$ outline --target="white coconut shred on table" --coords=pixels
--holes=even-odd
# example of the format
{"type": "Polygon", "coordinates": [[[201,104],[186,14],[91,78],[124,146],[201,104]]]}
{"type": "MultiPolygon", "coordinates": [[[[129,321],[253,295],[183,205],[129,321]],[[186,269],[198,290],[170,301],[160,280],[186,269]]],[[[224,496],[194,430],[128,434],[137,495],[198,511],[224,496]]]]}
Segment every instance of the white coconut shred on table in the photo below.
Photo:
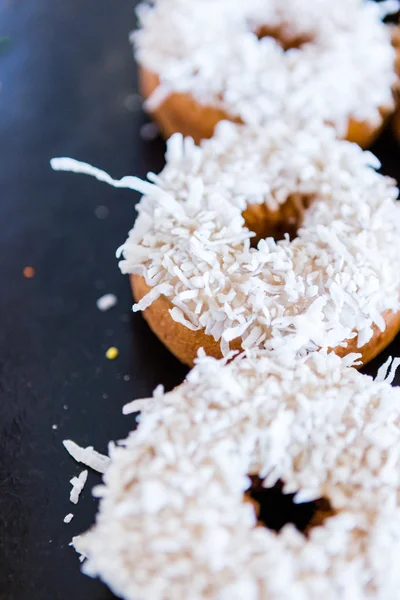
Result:
{"type": "Polygon", "coordinates": [[[63,521],[65,524],[69,524],[72,520],[74,516],[72,513],[70,513],[65,516],[63,521]]]}
{"type": "Polygon", "coordinates": [[[87,480],[88,475],[88,471],[85,470],[80,473],[78,477],[73,477],[70,481],[72,488],[70,494],[70,501],[75,504],[77,504],[79,500],[80,495],[83,490],[87,480]]]}
{"type": "Polygon", "coordinates": [[[80,446],[71,440],[64,440],[63,444],[68,453],[78,462],[87,466],[100,473],[104,473],[109,464],[109,457],[99,453],[91,446],[84,448],[80,446]]]}
{"type": "Polygon", "coordinates": [[[97,308],[102,312],[105,312],[109,310],[114,307],[117,303],[117,299],[116,295],[111,293],[107,293],[97,299],[96,304],[97,308]]]}

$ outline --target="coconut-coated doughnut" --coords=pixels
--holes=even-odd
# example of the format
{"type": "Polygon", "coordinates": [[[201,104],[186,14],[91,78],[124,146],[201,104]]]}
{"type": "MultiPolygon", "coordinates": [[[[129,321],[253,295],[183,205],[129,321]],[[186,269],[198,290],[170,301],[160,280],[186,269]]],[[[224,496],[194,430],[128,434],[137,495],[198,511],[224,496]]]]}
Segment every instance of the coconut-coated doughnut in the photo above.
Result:
{"type": "Polygon", "coordinates": [[[111,451],[111,464],[104,477],[104,484],[95,491],[101,498],[96,524],[89,532],[74,539],[75,548],[84,554],[83,572],[102,578],[115,594],[127,600],[377,600],[395,600],[400,588],[398,561],[400,547],[400,390],[361,374],[333,354],[314,353],[295,361],[264,352],[261,356],[239,358],[227,364],[209,357],[201,359],[183,384],[167,394],[158,388],[153,400],[137,401],[128,410],[141,411],[139,428],[111,451]],[[294,494],[294,505],[278,533],[265,526],[272,510],[267,503],[262,516],[257,498],[249,487],[257,477],[258,492],[264,488],[281,489],[283,494],[294,494]],[[312,511],[300,531],[292,522],[296,505],[313,502],[312,511]]]}
{"type": "MultiPolygon", "coordinates": [[[[322,347],[335,349],[340,355],[361,350],[364,363],[374,357],[393,339],[400,327],[400,214],[394,182],[373,170],[380,165],[375,157],[354,144],[336,139],[332,128],[319,124],[297,131],[279,121],[265,131],[221,121],[212,140],[204,140],[200,148],[177,134],[168,142],[167,165],[159,176],[153,175],[138,206],[139,217],[121,250],[121,271],[131,275],[136,303],[133,310],[143,310],[152,329],[180,360],[191,365],[200,347],[217,358],[234,349],[258,347],[276,349],[281,347],[301,354],[322,347]]],[[[134,182],[132,186],[143,191],[143,186],[134,182]]]]}
{"type": "Polygon", "coordinates": [[[339,135],[366,147],[372,143],[394,108],[392,87],[396,84],[395,53],[391,43],[391,29],[380,20],[390,9],[387,3],[383,6],[368,0],[284,0],[179,0],[160,0],[140,4],[138,11],[140,27],[132,36],[139,68],[140,86],[148,108],[167,137],[177,131],[198,141],[212,135],[217,122],[224,119],[265,126],[272,120],[294,116],[299,124],[312,117],[334,125],[339,135]]]}
{"type": "Polygon", "coordinates": [[[392,27],[392,43],[396,50],[396,69],[398,80],[395,89],[396,108],[395,112],[393,116],[392,123],[394,133],[398,141],[400,141],[400,26],[398,25],[392,27]]]}

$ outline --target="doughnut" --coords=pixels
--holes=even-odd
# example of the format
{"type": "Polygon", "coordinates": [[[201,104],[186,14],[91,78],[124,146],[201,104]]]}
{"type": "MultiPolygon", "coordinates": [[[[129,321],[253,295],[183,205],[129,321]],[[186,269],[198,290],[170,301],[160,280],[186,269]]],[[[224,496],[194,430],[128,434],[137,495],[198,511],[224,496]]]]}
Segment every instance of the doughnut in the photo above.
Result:
{"type": "Polygon", "coordinates": [[[348,142],[337,140],[331,127],[316,123],[304,130],[294,130],[280,120],[264,131],[226,121],[218,124],[214,137],[196,147],[191,139],[175,134],[168,142],[167,163],[160,175],[149,174],[152,184],[132,182],[133,188],[147,191],[137,207],[139,215],[127,240],[120,249],[122,273],[130,274],[135,300],[134,311],[142,310],[152,330],[182,362],[192,365],[199,348],[218,358],[235,349],[259,347],[277,349],[281,345],[300,354],[328,346],[342,356],[355,351],[361,352],[364,364],[378,354],[396,335],[400,326],[400,213],[394,181],[375,172],[380,163],[373,155],[348,142]]]}
{"type": "Polygon", "coordinates": [[[203,356],[183,384],[168,394],[159,389],[153,399],[134,402],[129,411],[141,411],[139,428],[111,450],[111,463],[96,494],[102,498],[94,527],[74,540],[75,548],[86,557],[82,571],[93,577],[100,576],[115,594],[127,600],[321,600],[391,600],[398,597],[400,582],[398,559],[400,548],[400,390],[388,384],[394,373],[381,382],[359,373],[334,354],[316,352],[297,360],[276,360],[276,354],[264,351],[262,355],[239,358],[227,363],[203,356]],[[279,496],[281,504],[291,498],[290,509],[279,524],[271,512],[271,493],[279,496]]]}
{"type": "Polygon", "coordinates": [[[167,138],[176,131],[197,141],[212,136],[216,123],[225,119],[248,124],[265,124],[291,116],[299,125],[312,117],[334,125],[339,136],[367,148],[377,136],[394,107],[392,89],[397,79],[394,66],[395,52],[392,46],[390,28],[382,23],[382,17],[397,10],[397,3],[378,3],[362,0],[252,0],[157,0],[157,2],[143,2],[138,9],[140,28],[131,35],[139,68],[139,82],[148,109],[167,138]]]}
{"type": "Polygon", "coordinates": [[[396,108],[395,112],[393,116],[393,123],[392,121],[393,129],[396,137],[400,142],[400,26],[396,26],[392,28],[392,43],[396,50],[396,71],[398,78],[397,85],[395,86],[396,96],[396,108]]]}
{"type": "Polygon", "coordinates": [[[151,328],[165,345],[183,362],[192,366],[200,347],[218,359],[231,351],[256,347],[275,349],[281,347],[299,354],[322,348],[332,348],[341,356],[358,351],[365,365],[391,342],[400,328],[400,213],[394,181],[375,172],[380,163],[371,153],[362,151],[357,145],[336,139],[333,128],[314,122],[299,131],[279,120],[266,130],[225,121],[218,123],[214,137],[195,147],[192,140],[175,133],[168,143],[166,166],[160,175],[149,174],[151,184],[129,176],[117,182],[102,171],[70,159],[53,159],[52,168],[85,172],[118,187],[129,187],[145,194],[138,206],[139,215],[127,240],[119,250],[121,272],[130,274],[135,300],[134,311],[142,310],[151,328]]]}

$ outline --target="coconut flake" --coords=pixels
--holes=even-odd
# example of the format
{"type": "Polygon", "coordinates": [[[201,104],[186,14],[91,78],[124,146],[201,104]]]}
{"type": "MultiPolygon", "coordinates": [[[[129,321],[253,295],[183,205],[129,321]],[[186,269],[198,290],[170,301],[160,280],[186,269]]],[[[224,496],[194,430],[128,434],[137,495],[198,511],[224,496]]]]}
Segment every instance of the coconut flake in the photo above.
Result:
{"type": "Polygon", "coordinates": [[[77,504],[79,500],[79,497],[82,491],[87,480],[88,474],[88,470],[83,470],[78,477],[73,477],[70,481],[73,487],[70,493],[70,501],[75,504],[77,504]]]}
{"type": "Polygon", "coordinates": [[[72,513],[68,513],[70,514],[67,514],[64,518],[63,522],[67,524],[69,524],[72,520],[74,516],[72,513]]]}
{"type": "Polygon", "coordinates": [[[114,307],[117,303],[117,297],[113,294],[108,293],[102,296],[97,299],[96,304],[97,307],[100,311],[105,312],[109,310],[114,307]]]}
{"type": "Polygon", "coordinates": [[[151,184],[143,181],[136,177],[130,176],[126,176],[118,180],[113,179],[109,174],[104,171],[90,165],[90,164],[67,157],[58,157],[50,160],[50,164],[53,170],[58,171],[64,171],[85,174],[95,177],[99,181],[104,182],[116,188],[124,188],[138,191],[141,193],[150,193],[155,187],[151,184]]]}
{"type": "Polygon", "coordinates": [[[385,381],[388,373],[388,371],[393,359],[390,355],[385,362],[385,363],[380,366],[376,376],[374,380],[378,382],[385,381]]]}
{"type": "Polygon", "coordinates": [[[375,380],[379,382],[384,381],[390,384],[393,382],[396,375],[396,371],[400,365],[400,358],[392,358],[390,355],[385,362],[378,370],[377,376],[376,376],[375,380]]]}
{"type": "MultiPolygon", "coordinates": [[[[89,446],[85,448],[81,447],[71,440],[64,440],[63,445],[68,452],[77,462],[85,465],[100,473],[104,473],[109,465],[109,457],[101,454],[94,450],[93,446],[89,446]]],[[[84,472],[80,474],[82,476],[84,472]]]]}

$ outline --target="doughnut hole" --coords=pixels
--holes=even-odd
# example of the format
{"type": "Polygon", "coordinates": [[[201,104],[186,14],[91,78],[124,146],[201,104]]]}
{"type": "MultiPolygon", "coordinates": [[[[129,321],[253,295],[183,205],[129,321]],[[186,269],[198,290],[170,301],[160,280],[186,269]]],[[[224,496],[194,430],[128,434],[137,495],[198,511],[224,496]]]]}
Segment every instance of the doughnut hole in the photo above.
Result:
{"type": "Polygon", "coordinates": [[[303,221],[305,211],[311,204],[313,200],[313,196],[306,196],[298,194],[293,194],[288,197],[287,201],[274,211],[264,204],[253,204],[248,206],[242,215],[245,221],[246,227],[255,234],[251,241],[252,247],[256,247],[261,238],[273,237],[277,241],[284,239],[286,233],[292,241],[297,235],[297,232],[303,221]]]}
{"type": "Polygon", "coordinates": [[[260,40],[267,37],[274,38],[285,51],[292,49],[299,49],[304,45],[313,41],[313,38],[310,34],[302,33],[293,34],[289,29],[283,25],[279,27],[273,27],[266,25],[262,25],[262,26],[252,29],[258,38],[260,40]]]}
{"type": "Polygon", "coordinates": [[[262,479],[257,476],[250,475],[251,485],[244,495],[246,502],[250,502],[253,506],[258,520],[258,524],[272,530],[279,532],[285,524],[292,523],[302,533],[307,536],[310,530],[314,527],[321,526],[327,518],[334,516],[335,513],[329,501],[325,498],[318,499],[312,502],[306,502],[297,504],[293,501],[295,494],[283,494],[284,483],[280,481],[271,488],[264,488],[262,479]]]}

